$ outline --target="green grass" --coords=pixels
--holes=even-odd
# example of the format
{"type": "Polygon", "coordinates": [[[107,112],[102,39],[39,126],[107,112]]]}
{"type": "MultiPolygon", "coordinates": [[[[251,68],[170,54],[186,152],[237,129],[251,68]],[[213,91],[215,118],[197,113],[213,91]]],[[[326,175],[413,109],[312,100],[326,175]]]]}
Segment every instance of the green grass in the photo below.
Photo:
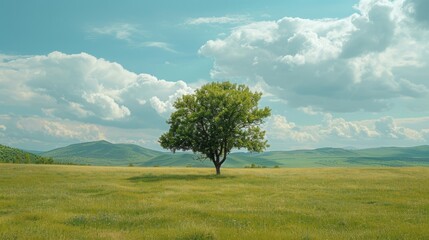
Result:
{"type": "Polygon", "coordinates": [[[221,177],[213,176],[214,169],[186,168],[91,167],[85,166],[21,165],[0,164],[0,239],[271,239],[429,239],[429,168],[362,168],[254,169],[224,169],[221,177]]]}

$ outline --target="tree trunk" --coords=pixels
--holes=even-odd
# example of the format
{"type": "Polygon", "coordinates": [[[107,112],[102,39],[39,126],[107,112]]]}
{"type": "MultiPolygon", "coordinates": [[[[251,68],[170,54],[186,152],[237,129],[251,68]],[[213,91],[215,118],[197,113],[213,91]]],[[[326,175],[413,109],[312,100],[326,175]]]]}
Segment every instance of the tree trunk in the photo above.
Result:
{"type": "Polygon", "coordinates": [[[221,165],[216,165],[218,164],[215,165],[216,171],[216,175],[220,175],[220,169],[221,165]]]}

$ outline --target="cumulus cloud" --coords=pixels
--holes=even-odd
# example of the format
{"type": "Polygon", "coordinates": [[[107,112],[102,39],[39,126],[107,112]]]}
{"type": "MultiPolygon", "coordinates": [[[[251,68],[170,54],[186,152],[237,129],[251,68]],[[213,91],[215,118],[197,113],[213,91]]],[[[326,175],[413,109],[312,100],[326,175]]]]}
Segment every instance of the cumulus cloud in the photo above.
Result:
{"type": "Polygon", "coordinates": [[[19,118],[16,124],[17,129],[21,130],[27,133],[34,134],[40,134],[44,135],[49,136],[55,139],[69,139],[83,141],[92,141],[102,139],[106,139],[104,135],[101,131],[97,125],[76,123],[68,121],[52,120],[45,119],[36,117],[27,117],[23,118],[19,118]]]}
{"type": "Polygon", "coordinates": [[[376,130],[381,136],[396,139],[401,139],[406,138],[404,139],[419,140],[424,140],[422,133],[410,128],[402,127],[398,126],[392,117],[384,117],[374,122],[376,123],[375,124],[375,128],[376,130]]]}
{"type": "Polygon", "coordinates": [[[366,139],[378,137],[379,133],[372,127],[373,123],[354,121],[348,121],[342,118],[334,118],[331,114],[315,113],[311,113],[315,115],[319,114],[324,116],[321,124],[302,126],[298,126],[296,123],[288,121],[285,116],[277,115],[273,115],[267,123],[268,134],[270,138],[277,139],[284,139],[292,140],[299,143],[306,143],[311,142],[316,144],[320,144],[320,141],[324,141],[328,139],[366,139]]]}
{"type": "Polygon", "coordinates": [[[191,88],[183,81],[173,82],[158,79],[152,75],[144,74],[137,74],[124,69],[120,64],[112,62],[84,53],[70,55],[58,52],[54,52],[48,55],[25,57],[16,57],[0,62],[0,101],[3,106],[33,114],[71,119],[111,122],[124,121],[142,121],[133,117],[155,118],[142,112],[151,106],[156,116],[156,112],[164,113],[173,110],[170,106],[175,99],[183,94],[192,92],[191,88]],[[155,97],[159,103],[164,102],[167,107],[161,111],[157,104],[141,105],[146,102],[152,102],[155,97]]]}
{"type": "Polygon", "coordinates": [[[357,10],[361,10],[361,14],[357,14],[350,17],[350,23],[353,27],[349,38],[344,43],[341,55],[347,58],[355,57],[369,53],[375,53],[384,51],[390,44],[393,39],[395,28],[395,23],[391,16],[393,10],[391,5],[380,2],[380,4],[372,4],[369,6],[360,6],[357,10]]]}
{"type": "MultiPolygon", "coordinates": [[[[101,108],[102,112],[107,112],[110,114],[109,115],[102,118],[105,120],[110,120],[119,119],[130,115],[130,111],[127,107],[123,106],[119,106],[112,97],[109,96],[101,93],[94,93],[88,94],[84,93],[82,96],[87,102],[88,103],[93,104],[93,105],[101,108]]],[[[78,114],[85,113],[86,111],[80,108],[83,105],[79,105],[74,103],[70,106],[76,110],[78,114]]]]}
{"type": "Polygon", "coordinates": [[[312,116],[317,115],[321,117],[321,122],[313,125],[300,125],[294,122],[287,120],[283,115],[274,115],[266,122],[267,137],[270,144],[277,148],[316,148],[324,146],[343,147],[353,146],[366,148],[383,145],[413,145],[425,143],[429,138],[429,119],[424,117],[422,118],[397,119],[390,117],[383,117],[375,119],[352,121],[337,117],[333,117],[331,114],[311,112],[312,116]]]}
{"type": "Polygon", "coordinates": [[[255,80],[265,82],[274,89],[272,93],[287,101],[289,106],[300,108],[309,106],[323,111],[340,112],[368,111],[375,112],[390,109],[394,99],[403,98],[419,99],[429,94],[429,82],[424,79],[429,73],[427,66],[429,59],[429,44],[426,40],[427,32],[415,29],[409,16],[406,4],[411,2],[415,5],[422,4],[418,1],[363,0],[356,6],[357,12],[348,17],[339,19],[307,19],[286,17],[276,21],[255,22],[237,27],[226,38],[207,41],[199,50],[200,54],[214,59],[214,65],[210,75],[216,79],[235,79],[239,81],[255,80]],[[426,73],[416,77],[415,71],[422,71],[426,73]]]}
{"type": "Polygon", "coordinates": [[[167,103],[164,102],[159,99],[159,98],[155,96],[151,98],[150,101],[151,106],[159,113],[164,113],[167,109],[167,103]]]}
{"type": "Polygon", "coordinates": [[[15,114],[11,115],[0,115],[0,122],[1,122],[8,126],[0,136],[0,143],[3,144],[28,149],[49,150],[55,147],[60,147],[69,144],[84,141],[93,141],[107,138],[106,137],[105,132],[101,127],[94,124],[82,123],[82,122],[56,118],[49,118],[41,116],[24,116],[15,114]]]}
{"type": "Polygon", "coordinates": [[[274,115],[268,120],[267,125],[268,132],[267,134],[269,138],[279,140],[292,140],[296,142],[302,143],[307,142],[315,142],[317,137],[310,132],[300,128],[294,123],[287,120],[286,117],[279,115],[274,115]]]}
{"type": "Polygon", "coordinates": [[[376,131],[372,130],[367,126],[360,122],[356,122],[348,121],[342,118],[335,118],[330,114],[325,114],[324,125],[320,131],[324,135],[342,138],[371,138],[375,137],[379,135],[376,131]]]}

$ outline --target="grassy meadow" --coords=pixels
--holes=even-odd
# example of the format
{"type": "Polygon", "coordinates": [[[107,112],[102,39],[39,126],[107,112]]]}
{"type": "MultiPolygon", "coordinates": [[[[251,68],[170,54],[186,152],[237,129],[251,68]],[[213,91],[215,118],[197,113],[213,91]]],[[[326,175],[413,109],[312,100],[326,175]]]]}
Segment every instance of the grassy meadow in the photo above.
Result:
{"type": "Polygon", "coordinates": [[[271,239],[429,239],[429,167],[403,168],[338,168],[222,169],[222,176],[216,177],[212,168],[153,168],[33,165],[0,164],[0,239],[271,239]]]}

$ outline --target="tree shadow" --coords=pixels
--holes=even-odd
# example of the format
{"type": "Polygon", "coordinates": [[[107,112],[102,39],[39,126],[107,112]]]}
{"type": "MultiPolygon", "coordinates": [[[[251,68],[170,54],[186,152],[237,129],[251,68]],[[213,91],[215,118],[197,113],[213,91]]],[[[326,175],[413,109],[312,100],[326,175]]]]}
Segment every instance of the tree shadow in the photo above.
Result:
{"type": "Polygon", "coordinates": [[[126,180],[128,180],[134,182],[155,182],[172,180],[187,181],[205,180],[218,179],[231,179],[235,178],[235,176],[213,175],[198,175],[194,174],[190,175],[172,174],[163,174],[159,175],[147,174],[143,174],[145,175],[131,177],[126,180]]]}

